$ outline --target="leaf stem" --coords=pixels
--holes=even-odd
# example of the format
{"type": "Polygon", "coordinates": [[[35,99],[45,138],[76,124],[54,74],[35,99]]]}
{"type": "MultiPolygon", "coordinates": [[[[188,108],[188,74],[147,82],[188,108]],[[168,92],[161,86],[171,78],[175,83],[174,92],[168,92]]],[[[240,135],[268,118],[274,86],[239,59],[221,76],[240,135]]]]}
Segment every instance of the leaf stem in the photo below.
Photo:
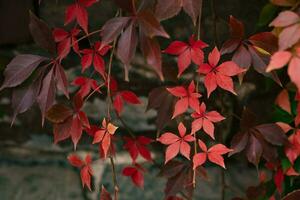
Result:
{"type": "Polygon", "coordinates": [[[114,160],[112,156],[110,156],[110,160],[113,177],[114,191],[114,200],[118,200],[118,196],[119,188],[117,180],[115,165],[114,160]]]}
{"type": "Polygon", "coordinates": [[[97,89],[98,91],[103,85],[104,87],[105,83],[103,83],[101,84],[90,93],[84,100],[85,103],[96,91],[97,93],[97,89]]]}
{"type": "MultiPolygon", "coordinates": [[[[203,1],[201,0],[200,4],[199,13],[197,24],[197,40],[200,40],[201,36],[201,25],[202,11],[203,1]]],[[[192,180],[193,188],[197,187],[196,186],[196,169],[194,169],[193,172],[193,182],[192,180]]],[[[198,154],[197,153],[197,139],[196,134],[195,132],[194,148],[194,155],[198,154]]],[[[199,83],[198,79],[196,79],[196,92],[197,94],[199,90],[198,86],[199,88],[199,83]]],[[[196,72],[196,76],[197,78],[197,73],[196,72]]]]}

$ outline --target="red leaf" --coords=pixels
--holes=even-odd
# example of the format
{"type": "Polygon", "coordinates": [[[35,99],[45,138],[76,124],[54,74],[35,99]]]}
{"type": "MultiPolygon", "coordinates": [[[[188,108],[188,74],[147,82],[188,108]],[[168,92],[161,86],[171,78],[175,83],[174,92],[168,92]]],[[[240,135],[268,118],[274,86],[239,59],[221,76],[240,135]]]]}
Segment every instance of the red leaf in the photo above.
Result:
{"type": "Polygon", "coordinates": [[[82,126],[81,121],[79,117],[79,116],[76,115],[73,117],[72,124],[70,131],[72,141],[74,145],[74,149],[76,149],[78,143],[81,138],[82,134],[82,126]]]}
{"type": "Polygon", "coordinates": [[[195,138],[194,137],[190,135],[186,135],[186,129],[185,127],[181,122],[178,126],[178,130],[180,134],[180,137],[177,136],[172,133],[168,132],[164,133],[160,138],[156,139],[163,144],[169,145],[166,150],[165,159],[165,164],[176,156],[179,152],[188,159],[190,159],[190,147],[188,143],[194,141],[195,138]]]}
{"type": "Polygon", "coordinates": [[[300,67],[299,69],[300,62],[300,58],[296,57],[295,57],[291,59],[288,69],[288,74],[292,82],[297,86],[298,90],[299,92],[300,90],[300,78],[299,80],[300,72],[300,67]]]}
{"type": "Polygon", "coordinates": [[[105,188],[102,184],[101,195],[100,196],[100,200],[112,200],[112,198],[110,194],[105,188]]]}
{"type": "Polygon", "coordinates": [[[69,163],[73,166],[79,168],[81,168],[84,164],[84,163],[76,154],[72,154],[68,156],[69,163]]]}
{"type": "Polygon", "coordinates": [[[275,101],[275,105],[276,104],[281,108],[287,112],[291,114],[291,105],[290,103],[288,91],[285,89],[283,89],[277,97],[275,101]]]}
{"type": "Polygon", "coordinates": [[[135,167],[125,167],[122,172],[123,175],[126,176],[130,176],[132,180],[133,183],[137,186],[143,188],[144,186],[144,177],[142,173],[135,167]]]}
{"type": "Polygon", "coordinates": [[[198,153],[194,155],[193,160],[193,168],[195,169],[199,166],[203,165],[206,161],[207,157],[207,154],[205,153],[198,153]]]}
{"type": "Polygon", "coordinates": [[[212,122],[218,122],[224,120],[225,118],[215,111],[206,112],[206,106],[203,102],[199,107],[198,112],[194,112],[191,116],[195,119],[192,123],[192,134],[193,134],[203,128],[206,134],[207,133],[213,140],[214,138],[214,126],[212,122]]]}
{"type": "Polygon", "coordinates": [[[91,192],[91,175],[89,169],[89,167],[88,166],[84,166],[81,170],[80,172],[82,184],[83,188],[86,185],[91,192]]]}
{"type": "Polygon", "coordinates": [[[77,2],[67,7],[65,13],[65,25],[69,24],[71,22],[76,19],[76,20],[80,27],[81,26],[86,33],[88,33],[88,14],[86,10],[86,6],[87,8],[97,1],[85,1],[81,0],[80,2],[77,2]]]}
{"type": "Polygon", "coordinates": [[[239,74],[245,71],[244,69],[238,67],[234,62],[230,61],[225,62],[221,64],[218,67],[217,65],[220,59],[220,54],[217,48],[213,48],[215,49],[210,53],[208,58],[209,64],[204,64],[199,66],[198,72],[201,74],[205,74],[206,76],[205,77],[204,84],[207,89],[208,98],[210,96],[211,92],[213,92],[216,88],[218,86],[225,90],[226,90],[234,94],[236,94],[233,87],[233,82],[231,76],[234,76],[239,74]]]}
{"type": "Polygon", "coordinates": [[[284,181],[284,175],[282,169],[278,169],[275,175],[274,176],[274,182],[278,191],[280,192],[278,193],[282,193],[282,184],[284,181]]]}
{"type": "Polygon", "coordinates": [[[192,61],[196,64],[199,65],[203,64],[204,56],[203,50],[202,49],[207,47],[208,45],[203,42],[200,40],[196,40],[194,39],[194,35],[191,35],[189,39],[189,44],[179,41],[174,41],[162,52],[173,55],[178,55],[178,62],[177,60],[178,66],[178,77],[188,68],[192,61]]]}
{"type": "Polygon", "coordinates": [[[68,6],[65,11],[65,24],[68,24],[73,21],[76,17],[76,4],[71,4],[73,5],[68,6]]]}
{"type": "Polygon", "coordinates": [[[284,27],[289,26],[298,22],[300,19],[299,15],[294,12],[290,11],[283,11],[271,22],[270,26],[279,27],[284,27]]]}
{"type": "Polygon", "coordinates": [[[88,78],[79,76],[80,77],[76,77],[72,83],[72,85],[80,86],[80,91],[79,89],[78,94],[83,98],[89,94],[91,90],[92,89],[97,91],[100,92],[99,88],[98,87],[97,81],[93,79],[88,78]]]}
{"type": "Polygon", "coordinates": [[[185,43],[180,41],[175,41],[171,43],[163,52],[168,54],[175,55],[179,55],[185,51],[188,47],[189,46],[185,43]]]}
{"type": "Polygon", "coordinates": [[[271,58],[270,62],[266,70],[268,72],[273,71],[271,70],[279,69],[287,65],[290,60],[292,56],[292,54],[290,52],[286,51],[279,51],[275,53],[274,53],[271,58]]]}
{"type": "Polygon", "coordinates": [[[188,108],[189,107],[190,107],[196,111],[198,111],[199,107],[199,99],[197,98],[201,97],[201,94],[197,93],[195,90],[195,85],[193,81],[192,81],[188,87],[189,88],[185,88],[181,86],[180,87],[168,88],[167,89],[169,92],[175,96],[180,97],[180,99],[176,102],[173,117],[171,118],[174,118],[180,114],[184,113],[188,108]]]}
{"type": "Polygon", "coordinates": [[[123,101],[120,94],[117,94],[114,99],[113,104],[113,105],[119,115],[122,111],[123,109],[123,101]]]}
{"type": "Polygon", "coordinates": [[[121,92],[120,93],[120,94],[124,100],[128,103],[133,104],[139,104],[141,103],[137,96],[132,92],[130,91],[123,91],[121,92]]]}

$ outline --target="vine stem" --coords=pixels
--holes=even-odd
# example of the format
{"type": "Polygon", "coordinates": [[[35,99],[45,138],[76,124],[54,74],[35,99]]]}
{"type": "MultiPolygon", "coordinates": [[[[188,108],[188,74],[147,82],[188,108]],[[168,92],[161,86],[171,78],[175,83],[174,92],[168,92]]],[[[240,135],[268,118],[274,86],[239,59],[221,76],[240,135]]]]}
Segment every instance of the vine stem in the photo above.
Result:
{"type": "MultiPolygon", "coordinates": [[[[197,24],[197,40],[200,40],[201,36],[201,25],[202,11],[203,1],[201,0],[199,10],[199,14],[197,24]]],[[[193,182],[192,180],[193,188],[197,187],[196,186],[196,169],[194,169],[193,172],[193,182]]],[[[194,155],[198,154],[197,153],[197,139],[196,134],[195,132],[194,148],[194,155]]],[[[199,82],[197,78],[196,83],[196,93],[198,93],[199,82]]]]}
{"type": "Polygon", "coordinates": [[[117,181],[116,172],[114,160],[112,156],[110,156],[110,160],[112,171],[113,176],[114,192],[114,200],[118,200],[118,196],[119,188],[117,181]]]}
{"type": "Polygon", "coordinates": [[[74,43],[75,45],[75,42],[77,43],[82,40],[89,37],[89,36],[93,35],[102,31],[102,29],[98,29],[98,30],[91,32],[87,34],[76,40],[72,45],[72,47],[74,43]]]}
{"type": "MultiPolygon", "coordinates": [[[[107,118],[109,122],[111,119],[110,110],[112,101],[111,100],[110,84],[111,72],[113,58],[116,46],[117,39],[116,41],[116,38],[113,42],[113,44],[109,60],[108,68],[107,81],[107,99],[106,97],[107,105],[107,118]]],[[[110,156],[110,160],[112,171],[113,176],[114,192],[114,200],[118,200],[118,195],[119,189],[115,167],[114,160],[112,156],[110,156]]],[[[118,10],[115,16],[117,16],[121,14],[120,10],[118,10]]]]}
{"type": "Polygon", "coordinates": [[[96,91],[97,93],[97,89],[98,90],[106,84],[104,83],[101,84],[90,93],[84,100],[85,103],[96,91]]]}

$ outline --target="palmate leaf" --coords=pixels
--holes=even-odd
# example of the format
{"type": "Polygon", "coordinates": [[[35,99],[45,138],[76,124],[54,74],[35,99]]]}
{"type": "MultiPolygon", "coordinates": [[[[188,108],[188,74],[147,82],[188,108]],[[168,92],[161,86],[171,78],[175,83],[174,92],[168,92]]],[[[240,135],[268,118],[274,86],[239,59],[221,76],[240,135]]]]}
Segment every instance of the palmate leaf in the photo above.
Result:
{"type": "MultiPolygon", "coordinates": [[[[165,189],[165,195],[166,199],[171,196],[174,196],[180,192],[184,193],[184,194],[190,198],[192,198],[194,190],[192,182],[193,180],[193,168],[191,164],[187,162],[173,160],[169,162],[163,167],[158,175],[159,177],[163,177],[167,179],[167,181],[165,189]]],[[[208,178],[205,169],[201,166],[196,169],[196,178],[201,178],[206,180],[208,178]]]]}
{"type": "Polygon", "coordinates": [[[4,74],[5,79],[0,89],[15,87],[19,85],[25,81],[32,73],[42,62],[48,60],[46,59],[48,58],[35,55],[27,54],[21,54],[23,55],[18,55],[9,63],[5,69],[4,74]]]}
{"type": "Polygon", "coordinates": [[[232,139],[230,148],[234,150],[228,155],[230,156],[239,152],[245,151],[248,161],[252,163],[257,166],[260,161],[261,157],[272,163],[277,156],[276,146],[281,146],[287,144],[288,141],[283,129],[274,123],[265,124],[257,125],[255,120],[255,116],[250,110],[246,108],[243,112],[241,123],[241,132],[235,135],[232,139]]]}
{"type": "MultiPolygon", "coordinates": [[[[230,16],[229,22],[230,34],[230,38],[225,42],[220,50],[221,54],[225,54],[232,53],[232,61],[241,67],[248,70],[251,65],[259,73],[265,76],[273,79],[277,84],[282,85],[276,73],[272,72],[273,73],[266,73],[267,66],[270,60],[270,55],[276,51],[278,47],[277,42],[277,37],[273,33],[269,32],[264,32],[256,34],[251,36],[247,39],[244,35],[244,27],[243,23],[232,16],[230,16]]],[[[241,81],[244,75],[243,73],[239,77],[241,81]]]]}
{"type": "Polygon", "coordinates": [[[53,56],[56,52],[56,47],[53,35],[52,34],[51,30],[45,22],[40,19],[36,16],[30,11],[30,18],[29,29],[35,43],[52,54],[53,56]]]}
{"type": "Polygon", "coordinates": [[[103,43],[107,44],[115,40],[120,36],[117,46],[117,51],[116,49],[117,56],[122,62],[124,64],[125,72],[125,79],[129,80],[128,72],[130,67],[131,62],[135,54],[138,42],[140,41],[141,45],[141,49],[149,65],[154,68],[154,70],[159,76],[163,80],[161,69],[161,56],[160,47],[158,42],[154,40],[154,37],[157,36],[168,38],[169,36],[165,31],[156,18],[152,11],[145,9],[140,9],[135,15],[127,17],[118,17],[107,21],[102,28],[101,35],[103,39],[103,43]]]}
{"type": "Polygon", "coordinates": [[[177,98],[167,91],[165,87],[160,87],[153,89],[149,94],[148,101],[147,110],[151,109],[155,109],[157,112],[156,125],[159,131],[163,129],[171,120],[174,112],[174,106],[177,98]]]}
{"type": "Polygon", "coordinates": [[[196,23],[199,15],[201,15],[200,10],[201,5],[203,0],[172,0],[166,1],[162,0],[158,0],[156,7],[155,13],[158,18],[158,19],[163,20],[170,18],[176,15],[180,12],[181,8],[183,8],[184,12],[190,16],[195,26],[196,23]]]}

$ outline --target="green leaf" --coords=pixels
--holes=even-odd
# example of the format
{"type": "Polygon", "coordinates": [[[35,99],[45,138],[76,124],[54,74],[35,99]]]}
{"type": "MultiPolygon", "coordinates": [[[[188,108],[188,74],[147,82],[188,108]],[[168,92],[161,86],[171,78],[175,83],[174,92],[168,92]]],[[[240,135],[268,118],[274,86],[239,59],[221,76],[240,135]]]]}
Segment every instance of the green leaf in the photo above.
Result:
{"type": "Polygon", "coordinates": [[[290,162],[287,158],[283,158],[281,161],[281,164],[284,171],[288,169],[292,166],[290,162]]]}
{"type": "Polygon", "coordinates": [[[259,19],[257,24],[258,28],[264,27],[269,25],[268,24],[274,19],[274,18],[278,10],[278,7],[277,7],[270,3],[269,3],[265,5],[262,10],[260,14],[259,19]]]}
{"type": "Polygon", "coordinates": [[[293,116],[292,116],[287,112],[276,106],[274,110],[273,116],[273,120],[277,122],[284,122],[289,124],[289,123],[293,122],[294,119],[293,116]]]}

